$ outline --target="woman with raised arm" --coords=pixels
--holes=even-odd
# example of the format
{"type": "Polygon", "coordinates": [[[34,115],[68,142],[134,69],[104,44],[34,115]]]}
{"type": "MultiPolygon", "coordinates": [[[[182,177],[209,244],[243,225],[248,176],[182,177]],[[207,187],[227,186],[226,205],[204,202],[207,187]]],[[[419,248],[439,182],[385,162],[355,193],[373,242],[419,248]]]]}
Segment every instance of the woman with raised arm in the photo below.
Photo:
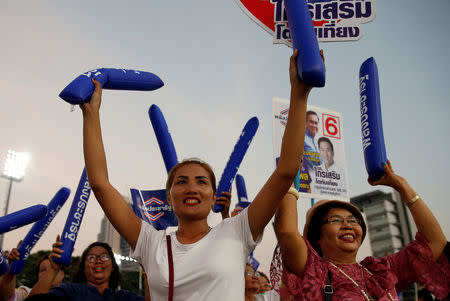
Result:
{"type": "Polygon", "coordinates": [[[119,233],[123,236],[133,249],[133,255],[143,266],[148,276],[152,300],[164,300],[173,296],[173,300],[244,300],[244,277],[243,273],[248,255],[255,247],[265,227],[274,214],[280,201],[288,190],[299,169],[304,140],[306,105],[311,87],[307,86],[298,78],[295,61],[297,50],[292,56],[290,62],[291,99],[288,120],[283,139],[280,158],[278,166],[248,208],[234,218],[227,218],[213,228],[208,225],[207,218],[216,199],[215,176],[208,164],[197,159],[188,159],[174,166],[169,173],[166,185],[167,198],[178,219],[179,226],[177,231],[168,234],[164,231],[157,231],[148,224],[141,221],[133,212],[128,204],[109,181],[100,125],[100,107],[102,90],[99,83],[94,80],[95,90],[90,101],[81,105],[83,113],[85,162],[90,185],[99,203],[110,221],[119,233]]]}
{"type": "Polygon", "coordinates": [[[275,221],[275,231],[280,245],[275,252],[271,268],[271,277],[273,284],[280,292],[281,300],[332,300],[359,300],[363,301],[376,300],[399,300],[397,293],[413,282],[420,282],[428,288],[439,298],[446,297],[449,292],[450,267],[448,261],[441,254],[446,244],[446,239],[436,219],[423,201],[405,179],[395,174],[389,161],[384,167],[385,175],[378,181],[368,181],[372,185],[384,185],[392,187],[399,192],[413,216],[418,232],[415,239],[402,250],[394,254],[381,258],[367,257],[358,264],[355,258],[367,231],[365,222],[360,211],[350,203],[336,200],[323,200],[316,203],[307,212],[303,235],[298,232],[296,203],[298,198],[291,193],[286,194],[276,214],[275,221]]]}

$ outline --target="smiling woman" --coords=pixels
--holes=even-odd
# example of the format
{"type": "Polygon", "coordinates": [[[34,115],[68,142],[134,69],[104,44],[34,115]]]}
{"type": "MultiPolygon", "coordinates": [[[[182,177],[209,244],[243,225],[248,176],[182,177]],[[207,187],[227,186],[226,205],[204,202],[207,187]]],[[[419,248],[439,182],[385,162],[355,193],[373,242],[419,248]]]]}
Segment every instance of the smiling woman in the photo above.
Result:
{"type": "MultiPolygon", "coordinates": [[[[111,247],[107,244],[102,242],[93,242],[83,252],[77,269],[72,278],[72,282],[62,284],[52,288],[50,285],[57,274],[61,270],[61,266],[57,265],[53,260],[50,260],[50,266],[51,272],[48,273],[48,277],[39,280],[30,293],[28,300],[32,300],[36,301],[43,300],[56,300],[75,301],[98,300],[110,300],[123,301],[128,300],[143,301],[145,298],[129,291],[119,289],[119,285],[121,277],[118,265],[115,260],[111,247]]],[[[49,258],[59,258],[63,252],[60,248],[62,244],[58,237],[57,241],[53,245],[52,252],[49,258]]]]}
{"type": "Polygon", "coordinates": [[[178,231],[169,233],[158,231],[147,223],[141,221],[133,212],[128,204],[109,181],[105,154],[100,125],[100,107],[102,90],[98,82],[94,80],[95,88],[90,101],[81,105],[83,113],[83,129],[85,162],[92,190],[111,223],[133,249],[133,257],[142,264],[148,276],[148,282],[152,300],[230,300],[243,300],[245,287],[243,273],[247,258],[260,239],[266,225],[272,218],[281,199],[288,190],[298,171],[304,140],[307,98],[312,88],[301,82],[298,76],[295,61],[298,51],[295,51],[290,60],[291,101],[289,109],[289,118],[286,125],[279,162],[277,167],[250,205],[238,215],[232,218],[226,218],[219,224],[212,228],[208,225],[207,218],[216,200],[216,183],[214,174],[208,164],[196,159],[189,159],[174,166],[169,173],[166,185],[167,198],[178,220],[178,231]]]}
{"type": "Polygon", "coordinates": [[[439,225],[431,212],[405,179],[395,174],[389,161],[384,167],[385,175],[378,181],[368,181],[372,185],[387,185],[399,191],[414,218],[418,231],[416,239],[399,252],[382,258],[367,257],[360,263],[356,262],[356,256],[367,231],[365,222],[360,211],[350,203],[336,200],[321,200],[307,211],[303,236],[298,233],[296,199],[289,192],[285,197],[277,212],[275,220],[275,229],[279,243],[274,255],[271,268],[271,277],[274,287],[279,291],[282,300],[356,300],[398,300],[398,293],[413,282],[419,282],[428,288],[439,298],[447,297],[450,289],[448,279],[450,272],[450,266],[446,258],[441,254],[446,244],[446,239],[439,225]]]}

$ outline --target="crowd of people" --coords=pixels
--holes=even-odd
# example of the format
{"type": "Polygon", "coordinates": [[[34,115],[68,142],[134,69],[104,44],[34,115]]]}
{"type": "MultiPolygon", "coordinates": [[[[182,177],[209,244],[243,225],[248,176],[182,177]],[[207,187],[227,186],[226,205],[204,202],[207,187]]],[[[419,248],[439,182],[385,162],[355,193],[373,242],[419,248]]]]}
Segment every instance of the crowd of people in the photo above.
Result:
{"type": "MultiPolygon", "coordinates": [[[[0,281],[2,300],[141,300],[370,300],[399,300],[398,293],[410,283],[418,282],[438,298],[445,298],[449,293],[450,264],[443,252],[447,242],[439,224],[424,202],[405,179],[395,173],[389,160],[384,167],[385,175],[377,181],[368,181],[372,185],[386,185],[398,191],[412,215],[418,230],[415,240],[399,252],[382,258],[367,257],[361,262],[356,262],[356,255],[367,232],[367,226],[360,211],[348,202],[329,200],[318,201],[307,213],[303,234],[298,233],[297,206],[299,192],[292,186],[300,168],[305,144],[314,152],[322,152],[324,160],[319,160],[315,166],[304,165],[302,170],[310,170],[318,166],[327,170],[333,167],[333,144],[323,138],[317,147],[314,138],[319,117],[307,111],[307,99],[312,88],[299,79],[296,62],[297,49],[291,57],[289,71],[291,87],[289,115],[282,142],[281,153],[276,168],[248,207],[229,216],[230,193],[225,193],[218,201],[225,209],[222,222],[212,228],[206,220],[216,200],[216,179],[211,167],[207,163],[195,158],[187,159],[174,166],[169,173],[166,185],[167,199],[179,221],[176,232],[157,230],[137,217],[123,197],[109,181],[100,120],[100,109],[102,94],[100,83],[94,80],[95,89],[90,101],[80,105],[83,115],[83,135],[85,163],[91,188],[110,222],[132,248],[132,256],[141,264],[147,276],[145,297],[119,288],[120,272],[110,246],[101,242],[94,242],[83,251],[78,269],[70,282],[62,283],[62,268],[51,259],[60,257],[62,252],[59,237],[53,245],[51,254],[38,263],[39,279],[32,288],[15,288],[15,277],[6,273],[0,281]],[[275,215],[274,227],[279,244],[275,250],[269,278],[249,264],[248,257],[260,241],[265,228],[275,215]]],[[[8,260],[18,260],[17,250],[12,250],[8,260]]]]}

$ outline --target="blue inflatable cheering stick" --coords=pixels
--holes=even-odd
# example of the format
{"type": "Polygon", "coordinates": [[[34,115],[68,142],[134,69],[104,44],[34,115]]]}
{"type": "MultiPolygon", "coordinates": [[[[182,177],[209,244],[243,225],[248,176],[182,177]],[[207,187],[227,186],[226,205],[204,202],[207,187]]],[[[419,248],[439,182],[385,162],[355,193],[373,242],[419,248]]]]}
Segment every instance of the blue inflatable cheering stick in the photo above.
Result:
{"type": "Polygon", "coordinates": [[[156,75],[149,72],[124,69],[102,68],[86,72],[79,76],[70,83],[59,95],[62,99],[71,104],[80,104],[89,101],[94,90],[94,85],[92,82],[92,78],[94,78],[101,83],[102,89],[123,90],[129,90],[150,91],[158,89],[164,85],[163,81],[156,75]]]}
{"type": "Polygon", "coordinates": [[[317,39],[309,10],[305,0],[284,0],[285,7],[288,19],[290,33],[294,50],[298,48],[297,65],[299,76],[306,84],[315,87],[325,87],[325,68],[324,63],[321,57],[317,39]]]}
{"type": "Polygon", "coordinates": [[[0,276],[2,275],[8,270],[9,266],[5,257],[3,256],[2,251],[0,248],[0,276]]]}
{"type": "Polygon", "coordinates": [[[242,175],[238,174],[237,173],[235,180],[236,187],[238,198],[238,202],[235,207],[246,208],[252,203],[248,201],[248,200],[246,188],[244,179],[242,175]]]}
{"type": "Polygon", "coordinates": [[[18,251],[20,255],[20,259],[12,262],[9,272],[11,274],[16,274],[20,273],[25,265],[26,260],[32,249],[41,237],[47,228],[66,201],[70,194],[70,189],[63,187],[56,194],[47,206],[47,215],[43,218],[35,223],[21,243],[18,248],[18,251]]]}
{"type": "Polygon", "coordinates": [[[62,245],[61,248],[64,252],[62,253],[60,258],[54,258],[53,260],[57,263],[67,266],[71,265],[70,264],[73,250],[82,221],[87,204],[91,191],[91,189],[87,177],[86,169],[84,168],[71,206],[61,238],[62,245]]]}
{"type": "Polygon", "coordinates": [[[177,164],[178,162],[177,156],[173,141],[170,134],[164,117],[160,109],[157,105],[153,104],[149,110],[149,116],[157,139],[160,149],[165,165],[167,173],[171,170],[173,166],[177,164]]]}
{"type": "Polygon", "coordinates": [[[11,213],[0,218],[0,234],[11,231],[15,229],[31,223],[41,219],[47,214],[47,206],[39,204],[40,205],[34,205],[18,211],[11,213]]]}
{"type": "MultiPolygon", "coordinates": [[[[232,152],[223,172],[217,188],[217,197],[221,196],[223,191],[230,191],[231,185],[233,181],[241,163],[256,132],[258,128],[259,124],[257,117],[252,117],[246,124],[232,152]]],[[[223,206],[216,204],[214,206],[214,212],[219,212],[223,210],[223,206]]]]}
{"type": "Polygon", "coordinates": [[[383,130],[380,97],[380,92],[377,66],[373,56],[361,64],[359,75],[360,99],[360,115],[361,121],[362,143],[367,173],[372,181],[380,179],[384,174],[384,170],[383,166],[387,161],[383,130]]]}
{"type": "MultiPolygon", "coordinates": [[[[26,225],[41,219],[47,214],[47,206],[38,204],[38,205],[31,206],[4,216],[0,218],[0,234],[8,232],[26,225]]],[[[4,274],[8,270],[9,266],[6,260],[3,256],[1,249],[0,250],[0,276],[4,274]]]]}

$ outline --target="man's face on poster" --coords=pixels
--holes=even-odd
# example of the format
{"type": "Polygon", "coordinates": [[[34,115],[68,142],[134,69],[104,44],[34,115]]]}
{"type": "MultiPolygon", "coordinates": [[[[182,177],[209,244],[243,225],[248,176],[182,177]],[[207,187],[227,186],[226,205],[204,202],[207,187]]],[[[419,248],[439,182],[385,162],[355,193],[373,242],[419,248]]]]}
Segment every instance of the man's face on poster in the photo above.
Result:
{"type": "Polygon", "coordinates": [[[310,134],[314,137],[317,133],[319,129],[318,126],[319,120],[316,114],[309,114],[306,119],[306,127],[310,134]]]}
{"type": "Polygon", "coordinates": [[[327,168],[333,164],[334,162],[334,152],[331,146],[328,142],[324,141],[323,141],[319,143],[320,158],[321,156],[322,160],[327,168]]]}

